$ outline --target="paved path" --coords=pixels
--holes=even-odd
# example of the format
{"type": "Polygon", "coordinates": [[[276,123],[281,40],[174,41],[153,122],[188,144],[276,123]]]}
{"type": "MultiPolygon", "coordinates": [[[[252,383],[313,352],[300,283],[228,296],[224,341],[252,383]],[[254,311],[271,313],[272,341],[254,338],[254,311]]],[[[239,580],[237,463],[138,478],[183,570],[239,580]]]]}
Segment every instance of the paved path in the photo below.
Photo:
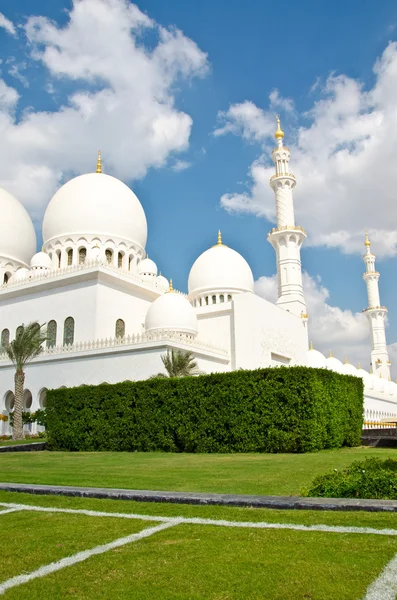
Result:
{"type": "Polygon", "coordinates": [[[343,511],[397,512],[397,501],[385,500],[325,498],[304,498],[296,496],[267,496],[203,493],[135,490],[65,486],[5,483],[0,483],[0,490],[36,494],[50,494],[76,497],[97,498],[129,500],[145,502],[157,502],[202,505],[217,505],[243,507],[251,507],[281,509],[330,510],[343,511]]]}

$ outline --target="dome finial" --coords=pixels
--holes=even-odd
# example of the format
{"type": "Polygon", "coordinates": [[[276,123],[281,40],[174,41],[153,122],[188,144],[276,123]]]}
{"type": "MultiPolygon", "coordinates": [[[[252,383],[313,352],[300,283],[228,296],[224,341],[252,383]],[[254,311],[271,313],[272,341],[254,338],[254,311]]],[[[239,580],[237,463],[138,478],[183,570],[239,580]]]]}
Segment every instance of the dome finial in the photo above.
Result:
{"type": "Polygon", "coordinates": [[[361,368],[361,364],[362,363],[358,362],[358,366],[357,367],[359,371],[361,368]]]}
{"type": "Polygon", "coordinates": [[[174,292],[172,278],[171,280],[170,278],[169,287],[168,293],[173,292],[174,292]]]}
{"type": "Polygon", "coordinates": [[[368,232],[366,230],[365,235],[365,241],[364,243],[365,247],[369,248],[370,246],[370,241],[368,236],[368,232]]]}
{"type": "Polygon", "coordinates": [[[102,174],[102,165],[101,154],[101,150],[98,150],[97,163],[96,173],[102,174]]]}
{"type": "Polygon", "coordinates": [[[329,353],[329,358],[333,358],[332,350],[330,350],[329,353]]]}
{"type": "Polygon", "coordinates": [[[280,123],[280,119],[279,115],[276,115],[277,127],[277,129],[275,133],[275,137],[277,141],[278,141],[280,145],[282,144],[282,140],[284,137],[284,132],[281,128],[280,123]]]}
{"type": "Polygon", "coordinates": [[[218,230],[218,238],[217,245],[222,245],[222,237],[221,232],[222,231],[218,230]]]}
{"type": "Polygon", "coordinates": [[[313,343],[311,340],[310,343],[309,349],[311,350],[315,349],[313,347],[313,343]]]}
{"type": "Polygon", "coordinates": [[[347,356],[345,358],[344,364],[349,364],[349,362],[347,356]]]}

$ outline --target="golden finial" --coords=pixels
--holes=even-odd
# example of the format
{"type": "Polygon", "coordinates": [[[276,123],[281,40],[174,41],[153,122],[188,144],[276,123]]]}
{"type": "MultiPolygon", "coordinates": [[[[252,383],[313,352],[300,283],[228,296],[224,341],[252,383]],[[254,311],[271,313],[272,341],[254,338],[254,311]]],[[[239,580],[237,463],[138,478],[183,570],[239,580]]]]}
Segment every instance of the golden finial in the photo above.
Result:
{"type": "Polygon", "coordinates": [[[359,361],[358,364],[357,368],[360,370],[361,368],[361,364],[359,361]]]}
{"type": "Polygon", "coordinates": [[[276,115],[277,127],[277,131],[276,129],[275,136],[276,140],[282,140],[284,137],[284,132],[281,128],[280,123],[280,119],[279,115],[276,115]]]}
{"type": "Polygon", "coordinates": [[[365,235],[365,241],[364,243],[365,247],[369,248],[370,246],[370,241],[368,236],[368,232],[366,230],[365,235]]]}
{"type": "Polygon", "coordinates": [[[311,340],[310,343],[309,349],[311,350],[315,349],[313,347],[313,343],[311,340]]]}
{"type": "Polygon", "coordinates": [[[344,364],[349,364],[349,362],[347,356],[345,358],[344,364]]]}
{"type": "Polygon", "coordinates": [[[332,350],[329,350],[329,358],[333,358],[332,350]]]}
{"type": "Polygon", "coordinates": [[[218,230],[218,236],[217,245],[222,245],[222,237],[221,232],[222,231],[218,230]]]}
{"type": "Polygon", "coordinates": [[[101,154],[101,150],[98,150],[97,164],[96,173],[102,174],[102,167],[101,154]]]}
{"type": "Polygon", "coordinates": [[[379,375],[380,378],[383,378],[383,376],[381,372],[379,375]]]}
{"type": "Polygon", "coordinates": [[[168,292],[174,292],[172,279],[171,278],[169,284],[169,288],[168,292]]]}
{"type": "Polygon", "coordinates": [[[370,374],[373,374],[373,370],[371,365],[370,370],[370,374]]]}

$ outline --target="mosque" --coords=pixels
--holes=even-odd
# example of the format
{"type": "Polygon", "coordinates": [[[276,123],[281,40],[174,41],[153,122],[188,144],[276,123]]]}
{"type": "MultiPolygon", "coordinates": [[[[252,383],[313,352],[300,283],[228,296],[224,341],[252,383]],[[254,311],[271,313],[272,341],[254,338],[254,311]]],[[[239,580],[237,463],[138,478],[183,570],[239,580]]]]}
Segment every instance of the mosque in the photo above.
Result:
{"type": "MultiPolygon", "coordinates": [[[[26,367],[24,409],[32,412],[46,406],[46,389],[145,379],[163,370],[161,356],[170,349],[192,352],[201,371],[205,373],[274,366],[307,365],[362,377],[365,385],[365,420],[376,421],[397,414],[397,384],[390,381],[390,367],[385,334],[386,308],[380,305],[378,278],[368,236],[365,242],[365,280],[368,293],[367,315],[371,332],[371,372],[323,355],[308,345],[308,317],[303,290],[300,250],[306,236],[304,229],[295,224],[293,197],[296,179],[289,169],[290,151],[283,143],[284,134],[277,116],[276,146],[272,153],[276,171],[269,182],[275,194],[277,223],[267,236],[275,251],[278,283],[278,301],[274,304],[255,294],[251,268],[242,256],[223,242],[220,232],[216,243],[197,258],[190,270],[187,295],[173,289],[172,282],[159,273],[156,264],[146,255],[147,225],[144,209],[134,192],[118,179],[103,173],[100,152],[95,173],[84,174],[70,180],[57,191],[47,206],[42,225],[43,251],[36,253],[36,235],[31,219],[22,204],[5,189],[0,190],[0,414],[8,416],[14,405],[14,368],[3,349],[14,338],[19,325],[33,321],[45,323],[47,338],[43,353],[26,367]]],[[[9,424],[4,418],[0,423],[0,434],[10,433],[9,424]]]]}

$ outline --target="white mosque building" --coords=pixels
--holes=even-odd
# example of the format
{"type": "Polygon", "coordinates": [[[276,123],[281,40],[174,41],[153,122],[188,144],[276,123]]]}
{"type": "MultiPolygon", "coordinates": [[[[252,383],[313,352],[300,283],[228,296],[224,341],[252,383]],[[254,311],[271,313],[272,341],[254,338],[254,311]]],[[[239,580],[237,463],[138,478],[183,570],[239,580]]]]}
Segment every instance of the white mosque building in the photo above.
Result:
{"type": "MultiPolygon", "coordinates": [[[[61,187],[49,202],[43,221],[43,248],[36,254],[36,238],[32,221],[22,204],[3,188],[0,193],[0,414],[8,416],[14,405],[14,368],[3,351],[21,324],[36,321],[47,324],[47,339],[44,353],[26,367],[25,410],[33,411],[45,406],[47,389],[145,379],[163,370],[161,356],[170,349],[192,351],[201,371],[206,373],[274,366],[303,365],[325,368],[363,378],[365,386],[365,419],[373,422],[397,414],[397,384],[390,381],[390,368],[385,335],[386,308],[380,306],[378,276],[367,236],[364,277],[368,291],[368,317],[372,336],[371,373],[331,357],[326,358],[308,345],[308,317],[302,285],[300,249],[306,237],[305,230],[295,224],[293,196],[297,178],[289,171],[290,150],[283,145],[284,134],[277,117],[276,146],[272,153],[276,171],[270,182],[276,198],[277,225],[267,238],[275,249],[278,281],[278,301],[274,304],[255,294],[252,271],[243,256],[223,243],[220,232],[216,244],[199,256],[190,269],[187,295],[176,291],[146,254],[147,224],[144,210],[137,196],[121,181],[102,172],[100,152],[96,172],[78,176],[61,187]]],[[[0,420],[0,434],[9,433],[9,422],[0,420]]]]}

